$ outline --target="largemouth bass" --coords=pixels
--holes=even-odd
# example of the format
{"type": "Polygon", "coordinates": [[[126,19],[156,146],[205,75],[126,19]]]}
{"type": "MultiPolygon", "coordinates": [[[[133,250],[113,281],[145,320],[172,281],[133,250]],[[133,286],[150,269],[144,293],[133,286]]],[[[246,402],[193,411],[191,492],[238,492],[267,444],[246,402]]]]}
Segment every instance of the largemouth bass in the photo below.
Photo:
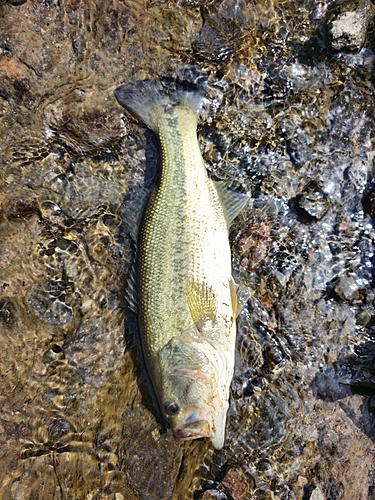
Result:
{"type": "Polygon", "coordinates": [[[230,191],[224,182],[213,182],[208,176],[196,136],[197,119],[205,96],[206,76],[190,70],[186,72],[191,80],[187,83],[176,80],[165,85],[149,80],[122,85],[115,90],[115,95],[120,104],[136,115],[155,132],[159,140],[162,161],[160,180],[151,195],[143,215],[138,244],[138,312],[143,352],[146,364],[162,413],[170,425],[176,439],[185,440],[203,437],[210,438],[215,448],[220,449],[224,442],[229,393],[234,367],[236,331],[236,291],[231,272],[231,253],[228,238],[228,225],[247,201],[247,195],[230,191]]]}

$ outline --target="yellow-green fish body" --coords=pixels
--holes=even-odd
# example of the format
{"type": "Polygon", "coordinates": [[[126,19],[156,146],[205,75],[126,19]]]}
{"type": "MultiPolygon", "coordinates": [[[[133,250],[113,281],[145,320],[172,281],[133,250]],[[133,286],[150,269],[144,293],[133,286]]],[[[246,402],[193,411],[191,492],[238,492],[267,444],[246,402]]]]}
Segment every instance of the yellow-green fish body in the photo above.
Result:
{"type": "Polygon", "coordinates": [[[197,117],[202,100],[202,92],[179,87],[169,92],[154,82],[146,81],[119,87],[115,94],[120,103],[142,118],[157,134],[161,148],[162,164],[160,181],[151,196],[145,210],[139,236],[138,258],[139,316],[143,351],[148,370],[162,411],[172,428],[175,438],[182,439],[209,437],[216,448],[221,448],[224,443],[226,417],[230,386],[233,374],[236,332],[236,294],[231,272],[231,253],[228,238],[228,220],[244,202],[244,197],[228,206],[226,214],[222,202],[227,193],[222,183],[215,184],[208,176],[196,136],[197,117]]]}

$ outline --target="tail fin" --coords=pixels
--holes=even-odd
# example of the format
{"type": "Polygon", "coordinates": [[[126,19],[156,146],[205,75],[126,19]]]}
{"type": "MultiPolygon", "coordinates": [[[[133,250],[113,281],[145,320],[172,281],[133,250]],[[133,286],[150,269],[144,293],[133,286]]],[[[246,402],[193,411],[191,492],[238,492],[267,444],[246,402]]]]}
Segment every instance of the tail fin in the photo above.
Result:
{"type": "Polygon", "coordinates": [[[177,71],[175,75],[166,77],[161,83],[151,80],[143,80],[128,84],[125,84],[115,89],[114,94],[119,103],[124,107],[137,116],[148,126],[155,131],[157,130],[157,118],[160,113],[164,113],[171,107],[182,104],[193,110],[198,117],[204,99],[207,83],[207,74],[201,72],[196,66],[184,66],[177,71]]]}

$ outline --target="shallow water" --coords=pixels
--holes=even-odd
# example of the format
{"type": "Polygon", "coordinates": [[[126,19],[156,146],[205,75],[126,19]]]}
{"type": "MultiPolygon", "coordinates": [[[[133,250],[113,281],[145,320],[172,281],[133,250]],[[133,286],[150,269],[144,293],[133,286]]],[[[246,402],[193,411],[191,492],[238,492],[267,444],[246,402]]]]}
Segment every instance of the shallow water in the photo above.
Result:
{"type": "Polygon", "coordinates": [[[374,225],[374,77],[371,71],[371,51],[359,54],[330,54],[324,32],[327,5],[310,0],[294,2],[248,1],[125,2],[33,1],[21,5],[1,4],[0,109],[1,144],[0,185],[0,375],[0,498],[9,499],[275,499],[369,499],[375,497],[374,442],[374,225]],[[186,61],[196,63],[209,73],[208,100],[199,123],[199,139],[211,176],[236,180],[252,191],[251,202],[232,227],[233,268],[239,285],[252,292],[239,317],[237,355],[225,449],[214,452],[205,441],[175,443],[155,412],[137,353],[136,320],[125,304],[133,252],[130,221],[136,219],[139,201],[154,183],[159,151],[153,134],[127,117],[112,95],[115,86],[140,78],[160,78],[186,61]]]}

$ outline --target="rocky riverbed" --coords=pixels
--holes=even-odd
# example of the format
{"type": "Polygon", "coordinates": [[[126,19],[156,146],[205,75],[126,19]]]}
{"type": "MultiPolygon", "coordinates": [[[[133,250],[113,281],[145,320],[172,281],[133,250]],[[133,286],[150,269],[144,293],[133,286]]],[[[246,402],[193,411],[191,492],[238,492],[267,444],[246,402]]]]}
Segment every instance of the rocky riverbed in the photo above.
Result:
{"type": "Polygon", "coordinates": [[[10,0],[0,3],[0,377],[0,498],[12,500],[276,499],[305,500],[369,500],[375,498],[375,376],[374,249],[375,186],[374,159],[375,5],[369,0],[348,1],[212,0],[145,1],[10,0]],[[136,219],[139,200],[155,183],[158,166],[158,147],[154,134],[125,114],[112,94],[119,84],[145,78],[159,79],[186,62],[198,65],[209,74],[207,102],[199,122],[198,136],[210,175],[216,179],[230,179],[252,191],[251,202],[231,228],[234,273],[240,289],[250,292],[238,319],[237,356],[224,450],[214,451],[206,441],[176,443],[155,410],[140,359],[136,317],[127,309],[128,279],[134,256],[131,221],[136,219]]]}

